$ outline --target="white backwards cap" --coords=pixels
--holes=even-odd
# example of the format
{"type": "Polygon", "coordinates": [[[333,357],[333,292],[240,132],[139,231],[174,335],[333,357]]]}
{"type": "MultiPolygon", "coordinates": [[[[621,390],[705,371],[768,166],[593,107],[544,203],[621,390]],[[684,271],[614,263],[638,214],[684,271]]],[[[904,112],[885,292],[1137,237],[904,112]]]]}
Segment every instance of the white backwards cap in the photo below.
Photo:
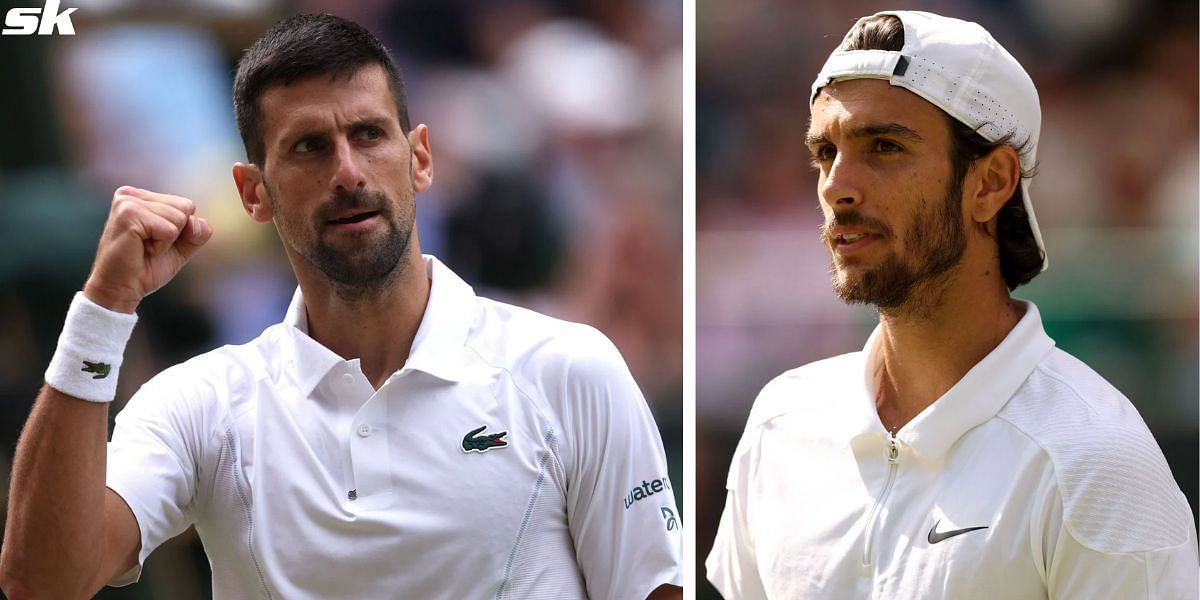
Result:
{"type": "MultiPolygon", "coordinates": [[[[1041,125],[1041,114],[1038,95],[1032,80],[1020,64],[979,24],[917,11],[884,11],[872,16],[893,15],[900,20],[904,29],[904,45],[899,52],[879,50],[834,50],[813,83],[810,108],[822,87],[837,81],[856,79],[882,79],[913,92],[979,133],[986,141],[995,142],[1009,135],[1015,145],[1026,144],[1019,158],[1022,170],[1030,170],[1034,166],[1041,125]]],[[[1030,180],[1022,178],[1020,185],[1030,227],[1038,247],[1045,257],[1045,248],[1035,216],[1029,191],[1030,180]]],[[[1048,266],[1048,257],[1043,258],[1042,271],[1048,266]]]]}

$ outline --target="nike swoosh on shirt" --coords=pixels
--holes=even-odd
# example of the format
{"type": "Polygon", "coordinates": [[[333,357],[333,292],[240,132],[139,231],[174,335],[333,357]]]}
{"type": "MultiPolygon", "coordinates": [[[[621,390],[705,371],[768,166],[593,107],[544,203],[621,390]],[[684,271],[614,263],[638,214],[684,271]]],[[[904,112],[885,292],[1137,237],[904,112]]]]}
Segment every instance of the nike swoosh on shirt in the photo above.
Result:
{"type": "Polygon", "coordinates": [[[927,539],[930,544],[936,544],[952,537],[960,535],[974,531],[989,528],[986,526],[972,527],[940,532],[937,531],[937,526],[941,523],[938,519],[928,533],[927,539]]]}

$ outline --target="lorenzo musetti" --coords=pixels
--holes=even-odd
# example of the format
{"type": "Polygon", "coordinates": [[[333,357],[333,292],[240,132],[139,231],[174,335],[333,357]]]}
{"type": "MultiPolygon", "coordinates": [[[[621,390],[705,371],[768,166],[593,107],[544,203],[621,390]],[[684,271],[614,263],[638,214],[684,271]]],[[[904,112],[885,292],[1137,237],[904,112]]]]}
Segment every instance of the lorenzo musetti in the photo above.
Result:
{"type": "Polygon", "coordinates": [[[826,220],[821,234],[832,255],[834,291],[845,301],[877,306],[880,322],[861,351],[809,364],[777,376],[758,395],[728,474],[726,506],[707,566],[708,579],[728,598],[1034,599],[1039,598],[1197,598],[1199,568],[1193,516],[1144,420],[1122,394],[1083,363],[1057,348],[1045,332],[1036,306],[1009,293],[1044,270],[1047,263],[1029,192],[1041,121],[1037,91],[1022,66],[979,25],[923,12],[889,11],[858,20],[813,83],[808,144],[819,172],[818,196],[826,220]]]}

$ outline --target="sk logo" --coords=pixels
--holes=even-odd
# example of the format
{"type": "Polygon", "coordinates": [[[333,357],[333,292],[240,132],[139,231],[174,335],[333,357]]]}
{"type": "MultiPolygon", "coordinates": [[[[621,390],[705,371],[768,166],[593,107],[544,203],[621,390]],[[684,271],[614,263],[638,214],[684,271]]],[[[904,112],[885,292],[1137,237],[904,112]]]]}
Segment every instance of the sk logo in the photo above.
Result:
{"type": "Polygon", "coordinates": [[[667,507],[660,507],[660,511],[663,517],[666,521],[666,529],[670,531],[677,527],[677,520],[672,510],[667,507]]]}
{"type": "Polygon", "coordinates": [[[111,365],[100,362],[92,362],[84,360],[83,363],[84,367],[80,370],[83,372],[90,373],[94,373],[92,379],[102,379],[107,377],[110,373],[111,369],[111,365]]]}
{"type": "Polygon", "coordinates": [[[503,432],[484,435],[476,435],[487,429],[487,424],[470,431],[463,438],[461,446],[464,452],[483,452],[489,449],[499,447],[504,447],[508,445],[507,441],[502,439],[508,432],[503,432]]]}
{"type": "Polygon", "coordinates": [[[53,35],[56,31],[63,35],[75,35],[71,14],[78,8],[69,8],[59,13],[60,0],[46,0],[44,8],[28,7],[19,7],[10,9],[5,15],[4,28],[0,31],[0,35],[53,35]]]}

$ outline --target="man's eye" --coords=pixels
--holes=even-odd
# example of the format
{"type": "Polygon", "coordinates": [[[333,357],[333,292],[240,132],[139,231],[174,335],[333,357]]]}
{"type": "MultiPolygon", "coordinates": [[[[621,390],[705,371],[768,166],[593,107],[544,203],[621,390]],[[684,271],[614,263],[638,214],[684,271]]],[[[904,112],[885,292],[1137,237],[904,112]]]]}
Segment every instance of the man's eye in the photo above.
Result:
{"type": "Polygon", "coordinates": [[[320,142],[314,138],[304,138],[297,142],[293,148],[297,153],[311,153],[320,150],[321,146],[320,142]]]}
{"type": "Polygon", "coordinates": [[[810,165],[814,170],[819,170],[827,163],[833,160],[836,156],[836,148],[830,145],[823,145],[812,150],[812,156],[810,161],[810,165]]]}
{"type": "Polygon", "coordinates": [[[383,133],[381,129],[376,127],[366,127],[361,130],[359,134],[361,138],[370,141],[376,140],[382,137],[383,133]]]}
{"type": "Polygon", "coordinates": [[[877,140],[873,143],[875,152],[888,153],[898,152],[902,150],[902,148],[896,144],[887,140],[877,140]]]}

